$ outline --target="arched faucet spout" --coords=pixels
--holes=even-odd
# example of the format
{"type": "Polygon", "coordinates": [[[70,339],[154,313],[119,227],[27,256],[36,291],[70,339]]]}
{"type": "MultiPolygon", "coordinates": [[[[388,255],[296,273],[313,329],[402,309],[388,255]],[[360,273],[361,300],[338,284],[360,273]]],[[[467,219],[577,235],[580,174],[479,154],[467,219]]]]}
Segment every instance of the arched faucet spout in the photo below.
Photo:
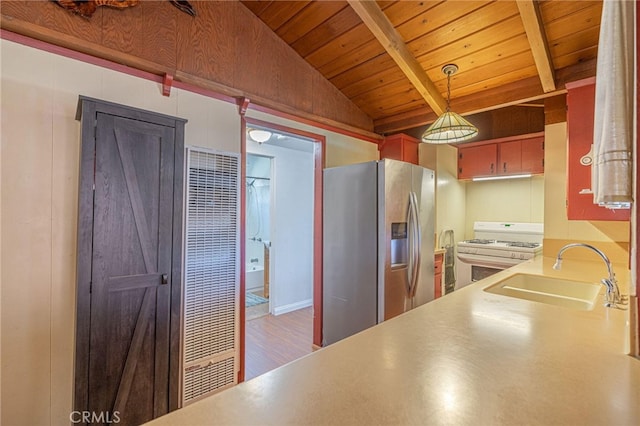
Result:
{"type": "Polygon", "coordinates": [[[626,296],[621,295],[619,289],[613,268],[611,262],[604,252],[591,245],[583,243],[571,243],[564,246],[559,250],[554,264],[552,269],[560,270],[562,265],[562,254],[568,249],[578,247],[583,247],[591,250],[598,254],[606,264],[609,277],[601,280],[602,284],[606,287],[605,306],[610,307],[619,307],[616,305],[626,305],[628,300],[626,296]]]}

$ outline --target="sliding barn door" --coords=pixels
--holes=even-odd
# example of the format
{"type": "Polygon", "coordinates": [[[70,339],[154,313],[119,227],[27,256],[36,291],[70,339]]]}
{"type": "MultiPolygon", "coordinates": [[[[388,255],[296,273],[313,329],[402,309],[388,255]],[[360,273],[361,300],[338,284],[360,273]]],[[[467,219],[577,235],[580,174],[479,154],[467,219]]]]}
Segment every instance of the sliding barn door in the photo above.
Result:
{"type": "MultiPolygon", "coordinates": [[[[182,164],[176,164],[176,153],[183,150],[182,143],[176,140],[175,119],[174,125],[145,114],[133,113],[126,108],[116,109],[112,106],[103,112],[98,107],[93,116],[94,132],[90,136],[93,141],[82,147],[93,151],[92,201],[91,210],[92,219],[91,228],[81,219],[88,217],[88,212],[81,212],[80,234],[91,239],[90,254],[82,260],[91,264],[78,266],[91,269],[78,279],[89,277],[89,307],[78,311],[79,333],[87,326],[88,335],[78,335],[78,344],[89,345],[78,349],[82,367],[88,369],[76,378],[85,379],[86,398],[81,411],[97,413],[91,422],[114,422],[133,425],[141,424],[170,411],[170,391],[171,369],[179,368],[171,357],[172,326],[171,321],[172,304],[180,303],[179,298],[172,298],[172,288],[180,287],[181,278],[174,262],[175,251],[180,252],[180,244],[176,245],[176,216],[181,217],[176,197],[181,198],[182,164]]],[[[83,283],[79,282],[79,290],[84,290],[83,283]]]]}
{"type": "Polygon", "coordinates": [[[184,324],[184,351],[183,404],[189,403],[236,384],[239,365],[239,315],[238,310],[239,286],[239,158],[237,154],[219,153],[189,148],[188,153],[186,206],[184,324]]]}

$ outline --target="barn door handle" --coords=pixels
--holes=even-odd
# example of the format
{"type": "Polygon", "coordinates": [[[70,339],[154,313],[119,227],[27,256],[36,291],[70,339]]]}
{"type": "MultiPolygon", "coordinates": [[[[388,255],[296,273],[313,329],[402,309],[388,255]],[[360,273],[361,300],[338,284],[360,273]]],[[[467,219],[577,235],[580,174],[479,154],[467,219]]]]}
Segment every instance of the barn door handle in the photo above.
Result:
{"type": "Polygon", "coordinates": [[[168,274],[162,274],[161,277],[161,285],[169,284],[168,283],[168,274]]]}

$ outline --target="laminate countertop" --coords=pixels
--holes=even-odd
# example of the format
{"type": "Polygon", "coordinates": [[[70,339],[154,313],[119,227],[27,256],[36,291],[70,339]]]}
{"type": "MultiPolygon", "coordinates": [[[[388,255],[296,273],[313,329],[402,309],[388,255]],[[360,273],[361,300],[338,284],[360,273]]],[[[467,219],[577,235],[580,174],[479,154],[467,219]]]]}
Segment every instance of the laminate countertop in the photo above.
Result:
{"type": "MultiPolygon", "coordinates": [[[[154,420],[151,425],[374,425],[422,425],[426,424],[469,425],[640,425],[640,360],[628,355],[628,312],[602,306],[603,290],[593,311],[582,311],[488,293],[485,288],[511,275],[523,273],[597,282],[607,274],[604,263],[565,259],[561,271],[552,270],[554,259],[539,257],[475,283],[261,376],[154,420]]],[[[614,265],[623,293],[627,293],[629,273],[623,265],[614,265]]]]}

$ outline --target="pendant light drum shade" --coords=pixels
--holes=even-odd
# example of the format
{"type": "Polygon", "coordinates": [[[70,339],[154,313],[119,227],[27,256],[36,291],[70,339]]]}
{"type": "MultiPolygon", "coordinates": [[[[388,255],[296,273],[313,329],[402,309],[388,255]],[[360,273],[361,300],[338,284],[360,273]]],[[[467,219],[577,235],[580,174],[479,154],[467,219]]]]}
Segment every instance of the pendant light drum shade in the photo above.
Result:
{"type": "Polygon", "coordinates": [[[447,111],[438,118],[422,135],[422,141],[429,143],[446,143],[457,142],[472,138],[478,133],[477,128],[464,118],[455,112],[447,111]]]}
{"type": "Polygon", "coordinates": [[[450,111],[450,76],[456,72],[458,68],[454,63],[443,66],[442,71],[447,77],[447,105],[446,112],[441,115],[436,121],[429,126],[422,136],[422,141],[427,143],[440,144],[458,142],[472,138],[478,133],[478,129],[468,121],[457,113],[450,111]]]}

